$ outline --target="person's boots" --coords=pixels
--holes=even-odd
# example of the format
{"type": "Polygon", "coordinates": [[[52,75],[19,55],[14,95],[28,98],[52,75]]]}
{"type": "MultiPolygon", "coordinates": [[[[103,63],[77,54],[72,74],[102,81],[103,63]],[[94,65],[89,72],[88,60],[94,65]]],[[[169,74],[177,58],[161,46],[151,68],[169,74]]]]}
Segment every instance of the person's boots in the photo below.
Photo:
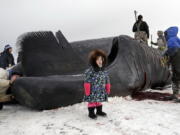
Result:
{"type": "Polygon", "coordinates": [[[92,119],[96,119],[97,117],[94,112],[95,108],[96,107],[88,107],[89,115],[88,116],[92,119]]]}
{"type": "Polygon", "coordinates": [[[107,114],[106,113],[102,111],[102,105],[95,108],[97,109],[96,115],[103,116],[107,116],[107,114]]]}
{"type": "Polygon", "coordinates": [[[3,108],[3,104],[1,102],[0,104],[0,110],[4,109],[3,108]]]}
{"type": "Polygon", "coordinates": [[[166,96],[163,98],[165,101],[172,100],[176,100],[178,98],[174,95],[170,95],[172,96],[166,96]]]}
{"type": "Polygon", "coordinates": [[[176,99],[172,100],[175,101],[173,102],[180,103],[180,94],[178,94],[177,96],[176,94],[176,99]]]}

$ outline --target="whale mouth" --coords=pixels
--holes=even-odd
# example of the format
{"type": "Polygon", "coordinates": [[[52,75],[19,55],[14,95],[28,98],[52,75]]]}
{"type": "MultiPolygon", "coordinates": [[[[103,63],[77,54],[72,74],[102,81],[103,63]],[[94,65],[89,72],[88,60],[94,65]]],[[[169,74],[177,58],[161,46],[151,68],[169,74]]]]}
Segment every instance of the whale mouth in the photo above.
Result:
{"type": "Polygon", "coordinates": [[[118,54],[118,48],[119,50],[118,45],[118,38],[114,38],[112,42],[112,47],[109,55],[108,56],[108,62],[107,66],[112,65],[114,62],[118,54]]]}

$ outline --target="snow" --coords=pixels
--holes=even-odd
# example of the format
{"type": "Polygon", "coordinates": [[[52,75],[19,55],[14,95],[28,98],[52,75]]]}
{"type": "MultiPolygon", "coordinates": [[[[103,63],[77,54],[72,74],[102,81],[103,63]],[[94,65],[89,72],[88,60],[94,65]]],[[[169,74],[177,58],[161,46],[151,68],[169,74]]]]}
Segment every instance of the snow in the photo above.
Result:
{"type": "Polygon", "coordinates": [[[0,111],[0,135],[180,135],[180,104],[172,101],[166,101],[144,100],[138,101],[134,100],[129,97],[112,97],[114,98],[109,98],[109,102],[103,103],[103,110],[107,113],[108,117],[99,117],[95,120],[90,119],[87,115],[88,114],[87,110],[86,103],[81,103],[66,107],[62,107],[54,110],[38,111],[32,110],[28,108],[18,105],[5,105],[2,111],[0,111]]]}

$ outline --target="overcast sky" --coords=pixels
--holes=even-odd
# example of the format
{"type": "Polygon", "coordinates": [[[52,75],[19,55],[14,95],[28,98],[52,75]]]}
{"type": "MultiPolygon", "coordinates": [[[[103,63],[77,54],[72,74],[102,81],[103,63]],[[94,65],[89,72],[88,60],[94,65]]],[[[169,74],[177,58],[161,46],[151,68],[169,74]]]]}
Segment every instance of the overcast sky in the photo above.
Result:
{"type": "Polygon", "coordinates": [[[31,31],[48,30],[55,32],[60,29],[64,34],[68,41],[73,41],[97,38],[107,37],[121,35],[123,34],[133,36],[132,30],[132,26],[135,20],[134,14],[134,10],[137,10],[139,14],[142,14],[144,19],[148,24],[150,29],[150,34],[153,34],[153,39],[156,40],[156,30],[164,30],[170,26],[176,26],[180,27],[180,0],[0,0],[0,51],[2,51],[5,44],[11,44],[14,48],[14,55],[16,51],[15,45],[17,37],[23,33],[31,31]]]}

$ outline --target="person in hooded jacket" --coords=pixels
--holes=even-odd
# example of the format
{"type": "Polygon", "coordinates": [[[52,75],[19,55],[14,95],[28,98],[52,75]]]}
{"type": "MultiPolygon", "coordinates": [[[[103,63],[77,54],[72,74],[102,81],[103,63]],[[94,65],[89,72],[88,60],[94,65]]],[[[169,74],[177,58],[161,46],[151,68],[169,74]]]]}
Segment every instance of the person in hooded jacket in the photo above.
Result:
{"type": "Polygon", "coordinates": [[[1,57],[0,61],[1,59],[0,66],[0,67],[6,69],[14,65],[15,65],[14,60],[14,58],[12,54],[12,47],[10,45],[6,45],[4,48],[4,51],[1,53],[1,57]]]}
{"type": "Polygon", "coordinates": [[[180,101],[180,38],[177,36],[178,32],[178,27],[175,26],[173,27],[168,28],[165,32],[165,36],[167,43],[168,48],[164,55],[165,56],[169,57],[169,63],[171,64],[172,72],[172,84],[173,96],[171,97],[170,98],[176,101],[180,101]]]}
{"type": "Polygon", "coordinates": [[[143,22],[143,17],[144,16],[140,15],[138,16],[138,20],[134,23],[132,31],[135,32],[134,38],[139,41],[141,42],[141,41],[146,43],[148,46],[148,41],[147,41],[149,37],[149,28],[148,24],[144,21],[143,22]]]}
{"type": "Polygon", "coordinates": [[[164,36],[164,32],[162,31],[158,31],[157,34],[158,36],[156,44],[155,42],[151,41],[151,44],[158,46],[158,48],[161,52],[162,51],[166,50],[167,46],[165,37],[164,36]]]}
{"type": "Polygon", "coordinates": [[[90,118],[94,119],[98,116],[104,116],[108,115],[106,113],[102,111],[102,103],[100,103],[108,100],[108,96],[110,93],[110,89],[111,85],[110,84],[110,80],[108,74],[105,70],[105,66],[107,59],[107,57],[105,53],[101,50],[95,50],[90,53],[89,61],[91,65],[85,72],[84,85],[85,92],[84,101],[87,102],[88,102],[88,106],[89,116],[90,118]],[[94,113],[95,109],[97,109],[97,110],[96,114],[94,113]]]}

